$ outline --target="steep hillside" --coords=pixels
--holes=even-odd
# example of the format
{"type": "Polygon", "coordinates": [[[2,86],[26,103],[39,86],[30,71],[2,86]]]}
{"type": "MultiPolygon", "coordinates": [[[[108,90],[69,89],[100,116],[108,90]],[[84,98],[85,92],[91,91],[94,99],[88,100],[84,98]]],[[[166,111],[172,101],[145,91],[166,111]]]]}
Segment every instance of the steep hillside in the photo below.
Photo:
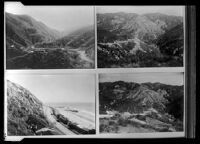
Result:
{"type": "Polygon", "coordinates": [[[39,100],[32,94],[27,90],[21,86],[7,80],[7,117],[8,121],[7,125],[8,135],[35,135],[36,130],[49,126],[49,124],[46,119],[44,115],[42,106],[43,106],[42,102],[39,100]]]}
{"type": "Polygon", "coordinates": [[[143,41],[149,42],[150,41],[155,39],[160,35],[164,33],[165,31],[170,29],[177,25],[182,23],[182,19],[181,17],[171,16],[166,15],[157,13],[153,14],[154,13],[150,14],[140,15],[132,13],[108,13],[106,14],[97,14],[97,23],[99,32],[98,35],[98,42],[113,42],[113,40],[124,40],[134,38],[136,37],[143,41]]]}
{"type": "Polygon", "coordinates": [[[183,131],[183,86],[177,86],[169,85],[158,83],[142,83],[142,84],[131,82],[118,81],[114,82],[105,82],[99,84],[99,97],[100,105],[99,103],[100,115],[100,132],[107,133],[124,133],[147,132],[162,132],[183,131]]]}
{"type": "Polygon", "coordinates": [[[5,13],[6,25],[6,37],[14,41],[15,42],[10,42],[9,45],[15,45],[15,43],[16,43],[24,47],[30,46],[35,44],[37,43],[51,41],[56,39],[60,37],[61,36],[60,32],[57,31],[48,27],[44,24],[41,22],[37,21],[33,18],[27,15],[16,15],[8,13],[5,13]]]}
{"type": "Polygon", "coordinates": [[[25,88],[17,84],[7,80],[7,136],[20,136],[43,135],[65,135],[88,134],[95,134],[95,123],[93,120],[91,123],[91,115],[88,116],[87,113],[82,112],[78,110],[74,111],[72,107],[69,111],[64,108],[52,107],[48,106],[44,104],[39,100],[29,91],[25,88]]]}
{"type": "Polygon", "coordinates": [[[167,85],[159,83],[145,83],[141,84],[135,83],[129,83],[121,81],[118,81],[114,82],[110,82],[100,83],[99,85],[100,111],[104,112],[107,110],[116,110],[121,112],[125,112],[136,113],[142,112],[150,108],[153,108],[163,113],[164,112],[168,112],[173,115],[177,118],[182,120],[183,116],[183,86],[175,86],[167,85]],[[171,110],[174,109],[174,112],[171,110]]]}
{"type": "Polygon", "coordinates": [[[175,56],[179,56],[183,55],[184,38],[183,33],[184,32],[183,29],[183,25],[181,24],[176,26],[171,29],[170,29],[164,34],[157,38],[156,43],[158,46],[162,54],[163,53],[169,55],[175,56]]]}
{"type": "Polygon", "coordinates": [[[97,30],[98,52],[98,68],[115,67],[153,67],[176,66],[182,66],[183,64],[183,18],[178,16],[171,16],[157,13],[153,13],[141,15],[136,14],[132,13],[124,13],[113,13],[97,14],[97,30]]]}

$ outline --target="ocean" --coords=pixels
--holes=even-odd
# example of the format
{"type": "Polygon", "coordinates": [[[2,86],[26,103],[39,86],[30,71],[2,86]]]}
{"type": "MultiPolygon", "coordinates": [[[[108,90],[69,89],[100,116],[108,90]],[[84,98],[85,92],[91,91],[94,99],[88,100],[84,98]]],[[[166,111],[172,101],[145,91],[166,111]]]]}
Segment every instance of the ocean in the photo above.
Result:
{"type": "Polygon", "coordinates": [[[52,107],[56,107],[54,108],[58,107],[62,108],[63,107],[68,107],[75,108],[75,109],[87,111],[95,114],[95,103],[47,103],[45,104],[52,107]]]}

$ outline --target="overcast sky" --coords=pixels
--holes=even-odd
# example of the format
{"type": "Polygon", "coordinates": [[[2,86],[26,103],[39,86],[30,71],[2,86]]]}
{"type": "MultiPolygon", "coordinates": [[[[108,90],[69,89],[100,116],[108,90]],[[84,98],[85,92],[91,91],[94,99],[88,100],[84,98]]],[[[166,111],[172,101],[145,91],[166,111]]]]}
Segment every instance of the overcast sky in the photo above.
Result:
{"type": "Polygon", "coordinates": [[[32,93],[40,100],[45,103],[56,103],[81,102],[89,102],[94,103],[95,101],[95,75],[93,74],[68,74],[52,75],[24,74],[9,74],[9,72],[6,76],[6,80],[7,79],[18,84],[19,84],[25,88],[26,88],[32,93]]]}
{"type": "Polygon", "coordinates": [[[41,22],[45,23],[48,26],[57,30],[64,31],[62,30],[71,31],[84,27],[95,24],[94,23],[94,7],[90,6],[25,6],[20,3],[16,2],[6,2],[5,5],[5,11],[14,14],[25,14],[30,16],[41,22]]]}
{"type": "Polygon", "coordinates": [[[97,7],[97,13],[111,13],[120,12],[135,13],[139,14],[152,13],[161,13],[169,15],[183,16],[184,7],[182,6],[102,6],[100,7],[101,6],[97,7]]]}
{"type": "Polygon", "coordinates": [[[139,83],[152,82],[150,83],[158,82],[166,84],[175,85],[183,85],[183,73],[167,73],[161,72],[163,73],[143,73],[125,74],[100,74],[99,82],[110,82],[119,81],[134,82],[139,83]]]}

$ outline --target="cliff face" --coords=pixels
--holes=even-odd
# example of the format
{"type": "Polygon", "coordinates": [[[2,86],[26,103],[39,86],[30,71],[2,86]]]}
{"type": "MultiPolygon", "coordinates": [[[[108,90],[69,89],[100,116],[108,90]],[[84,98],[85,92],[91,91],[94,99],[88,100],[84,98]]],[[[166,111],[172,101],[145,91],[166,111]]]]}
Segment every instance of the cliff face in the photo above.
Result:
{"type": "Polygon", "coordinates": [[[8,135],[35,135],[36,130],[43,128],[48,126],[48,123],[44,115],[42,106],[43,106],[42,102],[39,100],[32,94],[27,90],[21,86],[12,82],[8,80],[7,83],[7,117],[8,121],[7,125],[8,127],[7,129],[8,135]]]}

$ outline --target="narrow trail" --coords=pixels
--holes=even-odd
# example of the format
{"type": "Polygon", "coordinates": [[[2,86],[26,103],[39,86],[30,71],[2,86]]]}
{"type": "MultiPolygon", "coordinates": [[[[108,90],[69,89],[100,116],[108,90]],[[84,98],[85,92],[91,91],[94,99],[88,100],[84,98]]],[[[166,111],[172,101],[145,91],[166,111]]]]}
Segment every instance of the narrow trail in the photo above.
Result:
{"type": "Polygon", "coordinates": [[[30,54],[30,51],[29,53],[22,55],[21,55],[14,57],[8,59],[8,61],[13,61],[19,58],[22,58],[30,54]]]}

